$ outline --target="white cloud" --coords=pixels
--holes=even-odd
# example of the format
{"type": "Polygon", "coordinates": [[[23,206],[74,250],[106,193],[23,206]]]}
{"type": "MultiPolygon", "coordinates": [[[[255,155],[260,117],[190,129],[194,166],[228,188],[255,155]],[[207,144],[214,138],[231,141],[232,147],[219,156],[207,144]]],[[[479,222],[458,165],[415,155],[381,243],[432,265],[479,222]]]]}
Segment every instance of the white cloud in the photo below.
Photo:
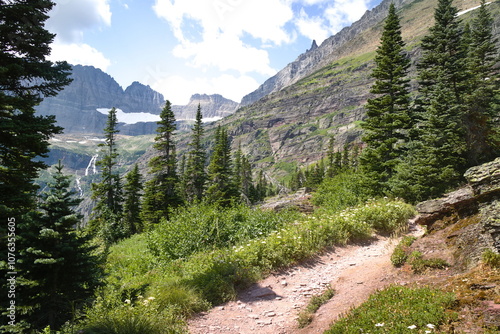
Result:
{"type": "Polygon", "coordinates": [[[104,26],[111,26],[111,14],[110,7],[107,0],[56,0],[56,4],[49,14],[49,18],[46,22],[46,26],[50,32],[57,34],[52,46],[52,51],[49,60],[54,61],[63,60],[67,61],[71,64],[92,65],[105,71],[111,62],[98,50],[87,44],[83,43],[83,37],[86,30],[98,29],[104,26]]]}
{"type": "Polygon", "coordinates": [[[52,32],[57,34],[59,40],[68,43],[80,42],[83,36],[84,31],[88,29],[92,29],[103,25],[107,26],[111,26],[111,14],[110,7],[107,0],[56,0],[56,4],[49,14],[50,17],[46,23],[47,28],[52,32]]]}
{"type": "Polygon", "coordinates": [[[243,42],[243,38],[248,36],[263,44],[281,45],[292,41],[292,37],[283,26],[293,18],[293,12],[290,6],[281,0],[255,0],[251,1],[235,0],[216,0],[212,1],[200,0],[186,0],[182,1],[162,0],[157,0],[154,9],[158,16],[166,20],[170,25],[179,44],[174,51],[175,56],[191,60],[190,65],[200,68],[210,66],[223,70],[236,70],[242,73],[255,72],[270,75],[276,71],[270,67],[268,52],[258,45],[251,45],[243,42]],[[201,41],[190,38],[193,29],[197,29],[196,35],[201,37],[201,41]],[[196,24],[187,32],[185,22],[189,20],[196,24]]]}
{"type": "Polygon", "coordinates": [[[275,74],[276,70],[272,69],[269,65],[270,60],[267,51],[255,48],[245,44],[241,40],[234,36],[228,35],[223,35],[216,37],[210,37],[199,43],[186,42],[179,45],[173,50],[173,54],[178,57],[187,59],[191,59],[190,65],[199,68],[215,67],[222,71],[235,70],[243,74],[253,72],[270,76],[275,74]]]}
{"type": "Polygon", "coordinates": [[[300,33],[306,37],[312,40],[316,40],[319,45],[327,38],[331,35],[330,32],[329,27],[325,25],[326,22],[320,17],[309,17],[305,11],[301,9],[299,17],[296,19],[295,23],[300,33]]]}
{"type": "Polygon", "coordinates": [[[61,43],[56,41],[56,42],[52,44],[52,51],[49,60],[54,61],[62,61],[64,60],[71,64],[90,65],[99,68],[104,71],[106,71],[111,62],[99,51],[86,44],[78,43],[69,43],[71,44],[61,43]]]}
{"type": "Polygon", "coordinates": [[[240,102],[242,97],[255,89],[259,86],[258,82],[249,76],[244,75],[236,76],[225,74],[215,77],[206,77],[188,78],[178,75],[166,77],[151,84],[151,87],[164,95],[165,99],[170,100],[173,104],[180,105],[184,105],[188,103],[191,96],[196,93],[205,94],[221,94],[225,97],[234,101],[240,102]]]}
{"type": "Polygon", "coordinates": [[[349,24],[359,19],[368,9],[369,0],[337,0],[325,10],[325,16],[329,22],[330,29],[331,35],[339,31],[344,27],[349,24]]]}

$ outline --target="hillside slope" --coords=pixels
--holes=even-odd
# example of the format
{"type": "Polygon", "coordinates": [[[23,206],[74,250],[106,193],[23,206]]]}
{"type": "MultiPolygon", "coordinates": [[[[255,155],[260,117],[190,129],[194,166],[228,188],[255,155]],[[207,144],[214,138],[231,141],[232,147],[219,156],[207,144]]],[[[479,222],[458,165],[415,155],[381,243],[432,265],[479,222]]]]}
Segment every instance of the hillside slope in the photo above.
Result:
{"type": "MultiPolygon", "coordinates": [[[[234,147],[241,144],[244,153],[249,155],[256,167],[276,169],[272,174],[284,175],[301,165],[306,165],[326,155],[329,138],[334,135],[337,149],[358,140],[361,133],[359,125],[365,114],[364,106],[368,98],[372,97],[369,92],[372,83],[371,72],[374,66],[373,58],[380,39],[384,18],[385,8],[390,2],[384,1],[364,17],[373,17],[351,38],[343,40],[340,48],[336,49],[320,60],[304,73],[317,69],[303,78],[300,74],[294,78],[296,82],[263,97],[251,104],[241,108],[234,114],[221,121],[222,125],[226,126],[233,137],[234,147]]],[[[433,23],[434,10],[437,0],[402,1],[397,11],[401,18],[402,33],[407,45],[408,53],[412,60],[411,77],[415,77],[415,65],[420,55],[419,42],[433,23]]],[[[500,22],[500,3],[496,2],[488,5],[495,22],[495,34],[499,36],[500,22]]],[[[460,10],[472,8],[478,5],[477,1],[467,0],[456,4],[460,10]]],[[[468,20],[475,11],[471,11],[460,17],[464,20],[468,20]]],[[[324,42],[318,49],[308,52],[314,55],[324,48],[324,42]]],[[[414,78],[411,87],[417,87],[414,78]]],[[[329,40],[341,39],[336,35],[329,40]]],[[[345,36],[346,32],[340,32],[338,36],[345,36]]],[[[356,22],[353,26],[362,26],[356,22]]]]}

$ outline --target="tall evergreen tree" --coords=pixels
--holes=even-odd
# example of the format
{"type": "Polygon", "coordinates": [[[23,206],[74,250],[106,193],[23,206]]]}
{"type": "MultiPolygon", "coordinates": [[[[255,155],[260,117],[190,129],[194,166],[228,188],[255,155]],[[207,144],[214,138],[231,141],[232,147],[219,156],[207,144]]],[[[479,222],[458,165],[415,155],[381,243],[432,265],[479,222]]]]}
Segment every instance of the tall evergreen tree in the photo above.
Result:
{"type": "Polygon", "coordinates": [[[127,233],[121,221],[122,216],[123,194],[120,175],[116,170],[117,158],[119,155],[117,151],[116,134],[120,131],[116,128],[118,123],[116,113],[116,109],[114,107],[109,111],[105,130],[104,128],[105,143],[99,145],[101,148],[102,158],[95,164],[101,168],[101,182],[92,184],[92,198],[97,201],[93,210],[90,225],[91,230],[105,240],[106,243],[112,243],[124,237],[127,233]]]}
{"type": "Polygon", "coordinates": [[[69,177],[62,174],[63,167],[60,162],[53,177],[53,181],[49,183],[49,190],[42,194],[40,206],[41,212],[37,213],[33,212],[19,224],[18,237],[19,260],[16,268],[22,278],[17,280],[16,299],[18,321],[19,325],[29,324],[27,328],[39,330],[49,326],[55,331],[73,316],[75,311],[91,299],[102,277],[100,266],[101,259],[94,255],[95,247],[89,245],[90,238],[74,230],[76,226],[80,224],[81,217],[74,212],[73,208],[79,204],[81,200],[75,197],[73,192],[68,190],[70,184],[69,177]]]}
{"type": "Polygon", "coordinates": [[[186,197],[189,202],[200,201],[203,199],[207,178],[207,174],[205,170],[206,159],[206,153],[202,143],[203,131],[204,133],[202,118],[201,106],[199,104],[196,115],[196,120],[192,130],[192,137],[190,145],[189,143],[190,149],[186,166],[186,197]]]}
{"type": "Polygon", "coordinates": [[[72,81],[70,80],[71,67],[65,62],[50,63],[46,58],[50,53],[50,47],[55,35],[48,32],[44,25],[54,4],[51,0],[29,1],[14,0],[10,1],[1,0],[0,5],[0,218],[2,219],[0,235],[4,235],[5,223],[8,217],[18,216],[35,207],[34,194],[38,188],[32,183],[38,171],[48,167],[37,158],[46,156],[49,151],[48,139],[55,134],[62,132],[62,128],[56,126],[55,116],[37,116],[34,109],[45,97],[54,96],[72,81]]]}
{"type": "Polygon", "coordinates": [[[492,32],[493,26],[493,20],[484,0],[482,0],[479,8],[470,28],[470,37],[463,42],[468,51],[467,58],[468,89],[465,102],[466,106],[465,122],[467,146],[467,166],[473,166],[490,160],[500,154],[500,124],[498,124],[500,87],[500,76],[496,67],[499,60],[498,54],[497,41],[492,32]]]}
{"type": "Polygon", "coordinates": [[[142,183],[142,178],[137,163],[132,170],[126,175],[126,182],[124,188],[123,222],[129,235],[141,232],[143,228],[140,216],[141,208],[141,193],[143,188],[142,183]]]}
{"type": "Polygon", "coordinates": [[[412,126],[408,112],[410,103],[408,71],[411,62],[404,52],[405,43],[402,38],[400,23],[394,4],[391,4],[385,22],[380,45],[377,50],[375,58],[376,66],[371,76],[377,79],[371,88],[371,93],[376,94],[375,98],[368,100],[367,107],[367,118],[362,125],[364,131],[363,140],[367,145],[360,157],[361,170],[373,181],[373,186],[379,194],[387,192],[387,181],[392,177],[399,158],[402,154],[402,142],[407,141],[408,129],[412,126]]]}
{"type": "Polygon", "coordinates": [[[218,204],[224,206],[230,206],[238,197],[237,187],[234,181],[231,154],[230,141],[226,130],[220,126],[216,130],[216,140],[215,145],[208,168],[208,186],[205,197],[208,202],[218,204]]]}
{"type": "Polygon", "coordinates": [[[149,161],[150,171],[152,178],[146,185],[142,211],[141,215],[144,223],[150,225],[159,223],[162,218],[170,221],[170,213],[172,209],[182,204],[182,197],[179,191],[179,177],[177,173],[177,168],[176,147],[174,139],[176,129],[175,116],[171,108],[171,103],[167,101],[160,115],[161,120],[156,123],[158,123],[157,134],[155,138],[155,143],[153,147],[157,150],[158,154],[149,161]]]}
{"type": "Polygon", "coordinates": [[[456,8],[452,6],[452,0],[439,0],[435,13],[435,24],[430,28],[429,33],[422,41],[423,57],[418,65],[419,73],[419,90],[420,96],[418,101],[421,120],[418,127],[420,131],[419,137],[408,145],[409,151],[403,162],[397,168],[397,174],[391,182],[392,190],[394,194],[413,201],[418,201],[441,195],[445,191],[459,182],[466,166],[465,159],[466,145],[464,119],[464,100],[467,87],[466,83],[465,52],[461,38],[462,30],[459,25],[456,8]]]}

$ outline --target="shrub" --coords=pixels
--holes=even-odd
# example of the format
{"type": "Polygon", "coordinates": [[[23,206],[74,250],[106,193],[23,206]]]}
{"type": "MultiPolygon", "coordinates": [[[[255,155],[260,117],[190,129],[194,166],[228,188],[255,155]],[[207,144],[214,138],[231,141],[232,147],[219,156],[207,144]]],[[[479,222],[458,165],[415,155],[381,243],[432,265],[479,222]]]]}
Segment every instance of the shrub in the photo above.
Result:
{"type": "Polygon", "coordinates": [[[408,249],[413,243],[416,239],[416,237],[410,236],[405,236],[395,248],[392,255],[391,256],[391,260],[392,264],[396,267],[401,267],[406,261],[408,257],[408,249]]]}
{"type": "Polygon", "coordinates": [[[417,251],[413,251],[408,258],[408,261],[414,273],[418,274],[423,272],[426,268],[439,269],[443,269],[450,266],[445,260],[437,258],[424,259],[422,254],[417,251]]]}
{"type": "Polygon", "coordinates": [[[253,209],[243,205],[229,208],[221,208],[213,205],[199,204],[189,207],[179,209],[169,222],[163,221],[148,237],[148,246],[154,255],[167,260],[172,260],[186,257],[197,252],[210,249],[228,247],[240,242],[265,235],[297,217],[298,212],[286,211],[278,213],[271,211],[264,211],[257,209],[253,209]]]}
{"type": "Polygon", "coordinates": [[[500,254],[496,253],[490,249],[486,249],[482,254],[482,260],[484,264],[488,265],[493,268],[500,268],[500,254]]]}
{"type": "Polygon", "coordinates": [[[100,303],[91,309],[87,314],[87,318],[81,327],[83,333],[94,334],[174,334],[187,333],[185,324],[179,316],[169,308],[161,309],[154,299],[140,299],[135,302],[128,300],[124,300],[121,304],[111,308],[107,303],[100,303]]]}
{"type": "Polygon", "coordinates": [[[329,288],[322,293],[318,295],[313,296],[304,310],[299,313],[297,320],[299,324],[299,329],[304,327],[311,323],[317,310],[324,304],[328,302],[334,295],[335,291],[329,287],[329,288]]]}
{"type": "Polygon", "coordinates": [[[320,206],[326,209],[330,212],[337,212],[351,206],[355,206],[365,202],[370,196],[364,183],[363,175],[352,171],[345,171],[331,178],[326,178],[318,188],[314,194],[312,200],[315,205],[320,206]]]}
{"type": "Polygon", "coordinates": [[[370,296],[369,300],[364,303],[360,306],[350,311],[348,315],[336,322],[325,334],[348,334],[371,333],[425,333],[433,328],[437,328],[448,321],[449,314],[446,309],[452,307],[455,300],[454,295],[437,290],[426,288],[411,289],[407,287],[393,286],[378,292],[370,296]]]}

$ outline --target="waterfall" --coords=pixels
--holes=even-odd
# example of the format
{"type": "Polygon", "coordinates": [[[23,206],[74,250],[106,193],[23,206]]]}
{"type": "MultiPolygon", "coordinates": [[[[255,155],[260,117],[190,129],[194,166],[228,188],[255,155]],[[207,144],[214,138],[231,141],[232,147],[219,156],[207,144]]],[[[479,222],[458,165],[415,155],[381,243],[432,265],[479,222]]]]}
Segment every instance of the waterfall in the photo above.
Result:
{"type": "Polygon", "coordinates": [[[97,174],[96,162],[98,157],[98,154],[94,154],[96,155],[93,155],[87,167],[86,168],[85,172],[85,176],[88,176],[89,174],[89,169],[92,168],[92,174],[97,174]]]}

